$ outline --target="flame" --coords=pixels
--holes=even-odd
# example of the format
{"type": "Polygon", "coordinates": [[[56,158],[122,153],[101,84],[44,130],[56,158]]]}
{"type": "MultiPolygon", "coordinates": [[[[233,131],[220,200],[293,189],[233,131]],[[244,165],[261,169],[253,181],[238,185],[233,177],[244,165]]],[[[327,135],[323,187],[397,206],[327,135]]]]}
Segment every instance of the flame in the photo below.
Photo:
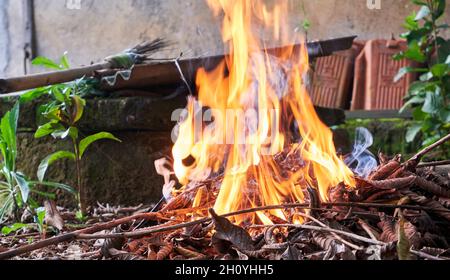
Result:
{"type": "MultiPolygon", "coordinates": [[[[262,206],[304,201],[303,189],[309,185],[318,188],[322,200],[327,201],[327,192],[329,188],[343,182],[350,187],[355,186],[353,173],[336,154],[331,131],[318,117],[307,91],[303,78],[310,68],[306,47],[292,47],[270,52],[256,34],[261,32],[270,33],[272,41],[286,46],[295,35],[289,33],[287,21],[288,1],[282,1],[269,8],[260,1],[228,0],[207,0],[215,15],[224,14],[222,39],[229,46],[230,54],[214,71],[199,70],[197,74],[198,100],[191,96],[188,101],[187,113],[179,126],[179,136],[173,148],[174,166],[175,173],[180,182],[185,185],[192,181],[206,180],[214,174],[224,174],[214,208],[219,215],[254,206],[262,206]],[[290,154],[299,153],[306,162],[305,167],[286,176],[276,164],[273,156],[287,149],[290,154]],[[289,122],[293,115],[302,139],[301,143],[292,143],[289,122]],[[193,159],[187,165],[186,158],[193,159]]],[[[287,221],[283,210],[273,210],[266,213],[259,212],[252,216],[235,217],[236,223],[248,219],[266,224],[271,224],[270,215],[287,221]]],[[[199,193],[195,200],[195,205],[201,205],[199,193]]],[[[294,222],[299,223],[304,219],[294,216],[294,222]]]]}

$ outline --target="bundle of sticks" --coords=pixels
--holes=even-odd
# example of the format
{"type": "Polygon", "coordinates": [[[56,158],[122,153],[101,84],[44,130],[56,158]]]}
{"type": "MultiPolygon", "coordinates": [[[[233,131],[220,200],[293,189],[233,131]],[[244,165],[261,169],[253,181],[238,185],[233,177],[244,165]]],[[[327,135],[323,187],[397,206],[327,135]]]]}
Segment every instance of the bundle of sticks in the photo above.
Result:
{"type": "MultiPolygon", "coordinates": [[[[430,152],[450,140],[450,134],[418,153],[407,161],[403,161],[399,155],[389,159],[380,154],[380,166],[367,178],[356,178],[356,189],[341,184],[330,189],[328,194],[330,203],[321,202],[316,191],[311,188],[306,189],[305,202],[250,208],[220,216],[212,209],[216,192],[222,178],[218,176],[204,182],[198,182],[171,199],[159,211],[141,213],[104,223],[100,223],[88,228],[66,233],[12,250],[0,253],[0,259],[7,259],[55,244],[77,240],[104,240],[100,256],[109,259],[134,260],[235,259],[301,260],[305,259],[320,260],[356,260],[416,259],[439,260],[450,259],[450,174],[436,171],[435,167],[449,162],[421,163],[422,158],[430,152]],[[228,218],[259,212],[269,213],[276,209],[286,212],[286,220],[271,216],[272,225],[253,224],[233,224],[228,218]],[[203,187],[205,196],[201,206],[194,207],[193,198],[203,187]],[[295,223],[289,213],[302,217],[303,223],[295,223]]],[[[299,158],[290,158],[281,152],[274,160],[288,170],[297,168],[303,161],[299,158]]]]}

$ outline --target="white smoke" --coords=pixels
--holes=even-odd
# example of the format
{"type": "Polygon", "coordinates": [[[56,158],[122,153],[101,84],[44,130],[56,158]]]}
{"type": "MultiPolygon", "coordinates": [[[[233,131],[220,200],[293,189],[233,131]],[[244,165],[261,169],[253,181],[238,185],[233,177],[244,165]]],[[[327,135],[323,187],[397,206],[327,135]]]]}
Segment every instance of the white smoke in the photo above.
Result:
{"type": "Polygon", "coordinates": [[[374,155],[368,150],[373,144],[373,137],[371,133],[367,129],[362,127],[357,127],[356,132],[355,141],[353,150],[351,154],[347,155],[344,161],[353,171],[357,175],[366,179],[369,175],[378,165],[377,161],[374,155]]]}

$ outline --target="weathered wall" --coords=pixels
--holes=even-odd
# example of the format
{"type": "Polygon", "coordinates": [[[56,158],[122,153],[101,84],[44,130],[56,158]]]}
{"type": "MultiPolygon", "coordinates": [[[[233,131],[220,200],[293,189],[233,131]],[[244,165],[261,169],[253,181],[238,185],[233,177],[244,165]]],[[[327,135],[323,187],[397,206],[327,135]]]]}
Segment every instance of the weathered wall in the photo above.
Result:
{"type": "Polygon", "coordinates": [[[23,69],[24,54],[23,50],[24,32],[24,25],[22,19],[22,1],[0,0],[0,76],[6,76],[19,75],[23,74],[24,68],[23,69]]]}
{"type": "MultiPolygon", "coordinates": [[[[37,53],[54,58],[58,57],[67,50],[74,65],[88,64],[92,61],[97,61],[108,55],[122,50],[142,40],[161,36],[175,42],[170,55],[178,56],[181,51],[188,56],[214,54],[222,51],[220,32],[220,20],[214,18],[204,0],[40,0],[35,0],[35,16],[37,36],[37,53]],[[80,1],[80,6],[72,5],[70,10],[67,3],[76,3],[80,1]]],[[[390,38],[392,33],[397,35],[403,32],[402,24],[405,16],[409,14],[414,7],[410,4],[410,0],[381,0],[381,9],[368,9],[366,0],[290,0],[292,13],[289,18],[291,30],[297,28],[306,16],[312,23],[310,37],[322,39],[356,34],[362,39],[377,38],[390,38]]],[[[11,44],[7,49],[8,55],[0,46],[0,75],[6,72],[1,70],[8,64],[6,73],[17,73],[23,71],[21,52],[23,47],[7,36],[19,37],[22,18],[20,14],[21,1],[0,0],[0,45],[11,44]],[[9,32],[3,32],[5,28],[5,17],[1,16],[7,10],[9,22],[9,32]]]]}

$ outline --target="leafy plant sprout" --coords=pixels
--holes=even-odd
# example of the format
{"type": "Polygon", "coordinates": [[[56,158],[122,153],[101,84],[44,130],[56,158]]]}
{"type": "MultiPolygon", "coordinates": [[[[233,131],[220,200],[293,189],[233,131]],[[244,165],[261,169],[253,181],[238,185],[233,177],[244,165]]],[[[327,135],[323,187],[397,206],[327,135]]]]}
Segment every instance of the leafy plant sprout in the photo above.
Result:
{"type": "MultiPolygon", "coordinates": [[[[92,80],[82,78],[71,83],[55,85],[42,88],[36,89],[27,93],[21,97],[21,102],[27,102],[47,94],[51,100],[39,107],[39,112],[46,122],[38,128],[35,134],[35,138],[42,138],[50,135],[54,138],[63,140],[70,139],[73,146],[73,151],[58,151],[50,155],[43,160],[38,168],[37,176],[39,181],[43,181],[47,170],[50,165],[56,161],[62,159],[68,159],[75,162],[76,171],[77,189],[78,193],[77,198],[80,210],[79,217],[83,217],[87,212],[86,199],[86,195],[82,180],[82,159],[88,147],[95,142],[104,139],[108,139],[120,142],[120,140],[110,133],[106,132],[102,132],[80,139],[80,133],[78,127],[78,123],[82,119],[86,104],[86,100],[83,97],[93,91],[92,80]]],[[[32,64],[43,66],[47,68],[62,70],[69,68],[68,58],[65,54],[58,63],[47,58],[39,57],[34,60],[32,64]]]]}
{"type": "Polygon", "coordinates": [[[0,183],[0,224],[4,222],[6,218],[12,214],[17,222],[19,219],[19,210],[28,208],[33,214],[37,214],[36,210],[39,206],[37,202],[29,195],[33,193],[40,196],[53,199],[55,195],[53,193],[43,192],[36,187],[41,186],[46,186],[52,188],[59,188],[67,191],[73,194],[77,194],[75,190],[67,185],[56,183],[40,181],[33,181],[16,169],[16,162],[18,153],[17,146],[17,139],[18,123],[20,106],[17,102],[12,109],[4,115],[0,122],[0,149],[2,158],[0,164],[0,174],[3,179],[0,183]]]}
{"type": "MultiPolygon", "coordinates": [[[[409,59],[422,66],[416,67],[406,67],[401,69],[395,79],[396,82],[408,73],[420,73],[419,81],[414,82],[409,88],[406,98],[406,103],[401,111],[411,108],[413,111],[414,124],[407,130],[406,141],[411,142],[421,133],[423,137],[422,146],[428,146],[444,136],[450,132],[450,41],[443,38],[440,34],[444,31],[449,29],[449,26],[440,22],[446,10],[446,0],[430,0],[424,1],[412,0],[413,3],[420,6],[420,10],[407,17],[404,26],[408,31],[401,37],[407,40],[408,45],[408,49],[395,56],[395,59],[409,59]]],[[[443,145],[444,153],[449,146],[443,145]]]]}

